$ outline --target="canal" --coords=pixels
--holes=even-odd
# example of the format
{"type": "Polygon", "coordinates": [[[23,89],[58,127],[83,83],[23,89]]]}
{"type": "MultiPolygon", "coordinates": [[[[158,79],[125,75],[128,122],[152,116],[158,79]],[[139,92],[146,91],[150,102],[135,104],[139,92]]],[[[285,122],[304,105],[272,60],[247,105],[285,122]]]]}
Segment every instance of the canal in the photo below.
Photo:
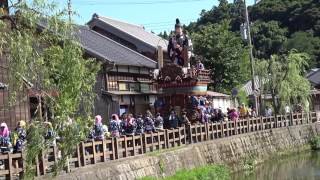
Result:
{"type": "Polygon", "coordinates": [[[280,158],[275,158],[268,161],[262,164],[257,166],[254,170],[238,172],[233,174],[232,177],[233,180],[320,180],[320,151],[315,152],[306,152],[300,153],[286,157],[280,158]]]}

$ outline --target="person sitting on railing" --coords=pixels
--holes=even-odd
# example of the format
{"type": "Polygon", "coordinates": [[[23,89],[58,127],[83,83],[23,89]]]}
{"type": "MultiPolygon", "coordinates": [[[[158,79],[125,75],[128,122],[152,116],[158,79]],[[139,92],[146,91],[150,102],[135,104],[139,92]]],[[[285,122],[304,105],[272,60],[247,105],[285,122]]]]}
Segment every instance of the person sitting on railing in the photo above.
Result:
{"type": "Polygon", "coordinates": [[[141,113],[137,116],[136,121],[136,130],[135,134],[138,135],[140,135],[144,133],[144,122],[143,115],[141,113]]]}
{"type": "Polygon", "coordinates": [[[150,111],[147,111],[146,113],[144,122],[145,132],[148,133],[154,132],[155,128],[153,118],[152,120],[152,115],[150,111]]]}
{"type": "Polygon", "coordinates": [[[53,129],[52,123],[47,121],[48,122],[44,122],[44,125],[46,129],[46,131],[44,136],[47,141],[48,141],[50,146],[55,146],[56,144],[56,134],[53,129]],[[50,141],[51,140],[53,141],[50,141]]]}
{"type": "Polygon", "coordinates": [[[231,119],[231,115],[232,109],[228,108],[227,109],[227,117],[230,122],[231,119]]]}
{"type": "Polygon", "coordinates": [[[185,126],[189,126],[191,124],[187,116],[187,113],[185,109],[184,111],[183,109],[182,114],[180,122],[180,126],[182,127],[185,126]]]}
{"type": "Polygon", "coordinates": [[[248,115],[248,110],[244,103],[243,102],[239,109],[240,114],[240,118],[246,118],[248,115]]]}
{"type": "Polygon", "coordinates": [[[272,108],[268,106],[267,105],[265,112],[266,117],[271,117],[273,114],[272,108]]]}
{"type": "Polygon", "coordinates": [[[126,123],[128,116],[126,113],[124,113],[121,115],[120,128],[120,135],[126,135],[126,123]]]}
{"type": "Polygon", "coordinates": [[[219,106],[219,109],[217,111],[217,120],[220,122],[224,121],[224,115],[221,108],[219,106]]]}
{"type": "Polygon", "coordinates": [[[291,109],[289,105],[286,105],[285,108],[285,114],[290,114],[291,113],[291,109]]]}
{"type": "Polygon", "coordinates": [[[164,122],[163,118],[159,112],[156,114],[155,121],[155,129],[158,130],[163,130],[163,126],[164,122]]]}
{"type": "Polygon", "coordinates": [[[135,134],[136,127],[136,123],[134,118],[132,114],[128,114],[125,124],[125,134],[130,136],[135,134]]]}
{"type": "Polygon", "coordinates": [[[235,110],[237,109],[232,109],[230,115],[231,120],[235,122],[238,121],[239,117],[239,113],[235,110]]]}
{"type": "Polygon", "coordinates": [[[252,117],[255,117],[253,118],[258,117],[257,113],[255,108],[252,108],[252,112],[251,113],[252,117]]]}
{"type": "Polygon", "coordinates": [[[170,114],[168,119],[170,126],[170,128],[177,128],[178,126],[179,119],[177,115],[176,114],[175,110],[173,109],[171,109],[170,114]]]}
{"type": "Polygon", "coordinates": [[[0,148],[2,153],[6,152],[4,153],[12,152],[12,144],[10,140],[10,133],[9,128],[8,128],[6,123],[1,123],[0,128],[0,148]]]}
{"type": "Polygon", "coordinates": [[[117,114],[113,114],[111,118],[109,126],[109,130],[111,133],[111,137],[120,137],[121,127],[121,121],[118,116],[117,114]]]}
{"type": "Polygon", "coordinates": [[[205,117],[209,120],[213,119],[212,118],[213,112],[214,114],[214,109],[212,105],[212,102],[208,101],[206,101],[205,108],[205,113],[207,117],[205,117]]]}
{"type": "Polygon", "coordinates": [[[12,143],[14,146],[14,152],[21,152],[23,147],[24,147],[26,139],[26,135],[27,136],[25,128],[26,128],[26,122],[22,120],[18,122],[17,127],[12,135],[13,136],[12,139],[12,143]]]}
{"type": "Polygon", "coordinates": [[[95,122],[93,130],[93,139],[96,140],[103,140],[105,136],[105,131],[103,127],[102,118],[100,115],[96,115],[98,116],[95,116],[95,122]]]}

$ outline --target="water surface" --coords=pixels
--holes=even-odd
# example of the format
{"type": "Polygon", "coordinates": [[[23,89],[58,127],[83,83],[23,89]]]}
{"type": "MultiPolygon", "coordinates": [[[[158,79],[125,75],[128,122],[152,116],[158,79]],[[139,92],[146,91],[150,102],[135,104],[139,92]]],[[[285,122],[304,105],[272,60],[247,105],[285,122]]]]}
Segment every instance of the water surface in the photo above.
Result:
{"type": "Polygon", "coordinates": [[[262,164],[257,166],[255,170],[249,171],[244,171],[233,174],[232,177],[233,180],[320,180],[320,151],[315,152],[311,152],[297,153],[288,157],[279,158],[275,158],[268,161],[262,164]]]}

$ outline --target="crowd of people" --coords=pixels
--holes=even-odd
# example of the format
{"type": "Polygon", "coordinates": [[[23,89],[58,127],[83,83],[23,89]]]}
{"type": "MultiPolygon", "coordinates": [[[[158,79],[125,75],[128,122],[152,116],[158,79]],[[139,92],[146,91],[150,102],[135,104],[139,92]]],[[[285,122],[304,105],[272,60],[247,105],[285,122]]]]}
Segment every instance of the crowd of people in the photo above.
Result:
{"type": "Polygon", "coordinates": [[[26,128],[26,122],[24,121],[19,121],[15,130],[11,132],[8,127],[6,123],[1,123],[0,128],[0,148],[1,152],[21,152],[26,140],[26,135],[27,137],[25,126],[26,128]]]}
{"type": "MultiPolygon", "coordinates": [[[[179,116],[174,109],[171,109],[169,115],[164,118],[160,113],[156,113],[155,116],[150,112],[152,111],[148,111],[143,115],[139,113],[136,117],[132,114],[128,114],[124,113],[120,117],[116,114],[112,114],[111,119],[110,118],[108,126],[102,124],[102,118],[99,114],[95,118],[95,122],[94,126],[90,132],[89,139],[101,140],[106,137],[117,137],[129,135],[139,135],[145,133],[149,133],[163,130],[164,129],[170,129],[185,126],[192,124],[187,115],[187,113],[184,109],[179,116]]],[[[226,113],[223,113],[221,108],[216,109],[211,106],[202,106],[197,109],[199,116],[197,121],[192,123],[205,123],[227,121],[236,121],[240,118],[255,117],[257,116],[254,108],[247,108],[244,104],[236,109],[230,109],[228,108],[226,113]]]]}
{"type": "MultiPolygon", "coordinates": [[[[167,129],[172,129],[185,126],[188,126],[195,123],[204,123],[228,121],[235,121],[250,117],[257,117],[256,109],[247,107],[243,104],[237,108],[227,108],[227,111],[224,113],[221,108],[214,108],[211,103],[205,103],[205,105],[200,103],[200,105],[196,108],[198,116],[196,121],[189,120],[190,114],[188,115],[186,109],[182,110],[180,114],[178,113],[172,108],[167,116],[164,118],[159,112],[154,115],[148,110],[144,115],[140,114],[136,116],[129,113],[123,113],[120,117],[116,114],[113,114],[107,124],[109,125],[103,124],[103,118],[99,115],[95,116],[94,124],[89,134],[87,139],[102,140],[108,137],[116,137],[138,135],[160,131],[167,129]]],[[[0,148],[1,152],[21,152],[26,142],[27,135],[26,128],[26,121],[19,121],[16,128],[11,133],[6,123],[1,123],[0,128],[0,148]]],[[[42,122],[46,130],[44,134],[44,139],[50,139],[59,140],[54,131],[51,122],[42,122]]],[[[266,107],[265,112],[265,116],[272,116],[273,112],[270,107],[266,107]]],[[[286,111],[290,112],[287,107],[286,111]]]]}

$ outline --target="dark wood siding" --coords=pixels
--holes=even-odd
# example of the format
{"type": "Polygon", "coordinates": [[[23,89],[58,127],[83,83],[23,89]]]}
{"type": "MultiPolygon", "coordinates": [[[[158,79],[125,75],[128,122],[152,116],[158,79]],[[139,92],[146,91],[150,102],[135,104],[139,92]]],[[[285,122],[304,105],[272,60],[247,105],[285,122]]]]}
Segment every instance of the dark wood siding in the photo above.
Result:
{"type": "Polygon", "coordinates": [[[96,79],[96,83],[94,89],[96,96],[94,104],[94,114],[97,115],[101,115],[104,123],[108,123],[109,119],[110,119],[112,114],[118,114],[119,112],[119,102],[113,100],[111,96],[102,93],[102,90],[106,89],[105,88],[105,75],[104,70],[101,70],[98,74],[96,79]]]}
{"type": "Polygon", "coordinates": [[[9,98],[10,90],[15,87],[11,87],[8,81],[9,81],[9,73],[7,65],[8,64],[6,59],[4,56],[0,57],[0,82],[9,85],[8,88],[4,89],[0,89],[0,122],[6,122],[7,124],[11,129],[15,127],[18,121],[22,120],[26,120],[27,122],[30,118],[29,101],[27,90],[23,90],[22,92],[18,92],[16,97],[16,101],[10,107],[10,100],[9,98]]]}

